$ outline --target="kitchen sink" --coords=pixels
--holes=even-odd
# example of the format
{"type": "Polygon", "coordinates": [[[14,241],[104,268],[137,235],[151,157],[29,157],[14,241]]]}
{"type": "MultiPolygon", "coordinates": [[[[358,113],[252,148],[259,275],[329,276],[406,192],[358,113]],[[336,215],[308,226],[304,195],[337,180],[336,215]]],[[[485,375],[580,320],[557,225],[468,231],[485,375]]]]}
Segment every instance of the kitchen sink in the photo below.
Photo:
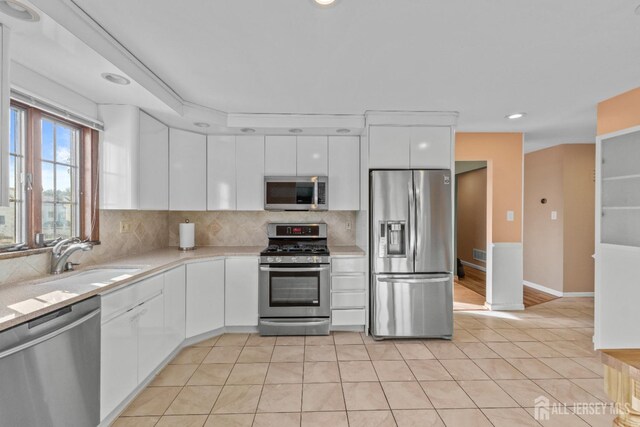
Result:
{"type": "Polygon", "coordinates": [[[48,285],[56,284],[57,285],[65,285],[90,284],[98,286],[103,286],[118,281],[126,279],[142,270],[142,268],[128,267],[125,268],[112,267],[108,268],[100,268],[83,271],[66,277],[44,282],[48,285]]]}

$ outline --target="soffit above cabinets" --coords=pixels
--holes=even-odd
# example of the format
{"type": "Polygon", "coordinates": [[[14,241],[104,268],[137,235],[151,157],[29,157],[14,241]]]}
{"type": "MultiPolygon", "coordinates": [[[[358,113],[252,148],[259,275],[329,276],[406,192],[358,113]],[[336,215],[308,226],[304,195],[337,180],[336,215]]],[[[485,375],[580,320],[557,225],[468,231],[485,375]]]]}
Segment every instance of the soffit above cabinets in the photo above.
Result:
{"type": "MultiPolygon", "coordinates": [[[[126,0],[30,0],[172,109],[191,119],[198,115],[212,124],[214,132],[227,132],[225,113],[362,114],[369,109],[433,110],[460,111],[459,131],[526,132],[526,145],[539,147],[548,144],[591,141],[595,136],[595,106],[600,100],[635,87],[640,70],[638,16],[634,14],[637,0],[567,0],[470,2],[461,0],[438,2],[403,0],[390,2],[363,0],[343,1],[330,9],[314,8],[312,2],[296,0],[192,2],[190,7],[167,0],[133,2],[126,0]],[[525,110],[529,116],[517,121],[504,120],[505,114],[525,110]]],[[[172,126],[186,125],[177,113],[157,113],[158,117],[172,126]]]]}

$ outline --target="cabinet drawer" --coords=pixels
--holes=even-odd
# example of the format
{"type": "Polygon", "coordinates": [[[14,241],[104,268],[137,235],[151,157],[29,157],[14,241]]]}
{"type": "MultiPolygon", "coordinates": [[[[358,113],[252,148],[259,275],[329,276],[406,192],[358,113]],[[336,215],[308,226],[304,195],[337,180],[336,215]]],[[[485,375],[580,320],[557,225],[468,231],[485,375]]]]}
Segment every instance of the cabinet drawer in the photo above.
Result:
{"type": "Polygon", "coordinates": [[[332,310],[332,325],[337,326],[365,325],[365,309],[355,309],[353,310],[332,310]]]}
{"type": "Polygon", "coordinates": [[[117,314],[123,312],[144,302],[161,293],[162,293],[164,285],[164,276],[161,274],[130,285],[120,290],[102,296],[101,301],[101,315],[102,323],[117,314]]]}
{"type": "Polygon", "coordinates": [[[331,300],[331,307],[334,308],[361,307],[365,306],[366,297],[364,292],[339,292],[337,293],[332,293],[331,300]]]}
{"type": "Polygon", "coordinates": [[[366,257],[355,257],[353,258],[332,258],[331,265],[332,263],[332,273],[364,273],[366,269],[366,257]]]}
{"type": "Polygon", "coordinates": [[[332,291],[360,290],[365,290],[366,286],[365,277],[364,275],[355,275],[351,276],[331,276],[331,287],[332,291]]]}

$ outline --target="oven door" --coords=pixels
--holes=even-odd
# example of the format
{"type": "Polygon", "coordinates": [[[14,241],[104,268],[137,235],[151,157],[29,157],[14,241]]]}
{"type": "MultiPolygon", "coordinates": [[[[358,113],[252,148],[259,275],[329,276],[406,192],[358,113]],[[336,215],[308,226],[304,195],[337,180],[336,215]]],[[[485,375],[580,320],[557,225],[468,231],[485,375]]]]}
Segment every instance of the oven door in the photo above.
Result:
{"type": "Polygon", "coordinates": [[[297,266],[278,266],[260,265],[259,309],[261,318],[310,317],[330,317],[329,265],[297,266]]]}

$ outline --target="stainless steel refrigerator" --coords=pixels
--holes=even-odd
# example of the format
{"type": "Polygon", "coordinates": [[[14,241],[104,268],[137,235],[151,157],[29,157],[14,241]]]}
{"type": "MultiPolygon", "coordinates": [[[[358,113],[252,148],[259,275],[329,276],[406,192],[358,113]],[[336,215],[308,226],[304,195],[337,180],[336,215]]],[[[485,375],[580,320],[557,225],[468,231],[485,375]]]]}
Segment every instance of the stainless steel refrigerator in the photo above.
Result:
{"type": "Polygon", "coordinates": [[[370,233],[371,275],[370,286],[371,308],[370,331],[374,338],[418,337],[451,338],[453,331],[453,314],[452,193],[451,172],[447,170],[381,170],[370,172],[370,233]]]}

